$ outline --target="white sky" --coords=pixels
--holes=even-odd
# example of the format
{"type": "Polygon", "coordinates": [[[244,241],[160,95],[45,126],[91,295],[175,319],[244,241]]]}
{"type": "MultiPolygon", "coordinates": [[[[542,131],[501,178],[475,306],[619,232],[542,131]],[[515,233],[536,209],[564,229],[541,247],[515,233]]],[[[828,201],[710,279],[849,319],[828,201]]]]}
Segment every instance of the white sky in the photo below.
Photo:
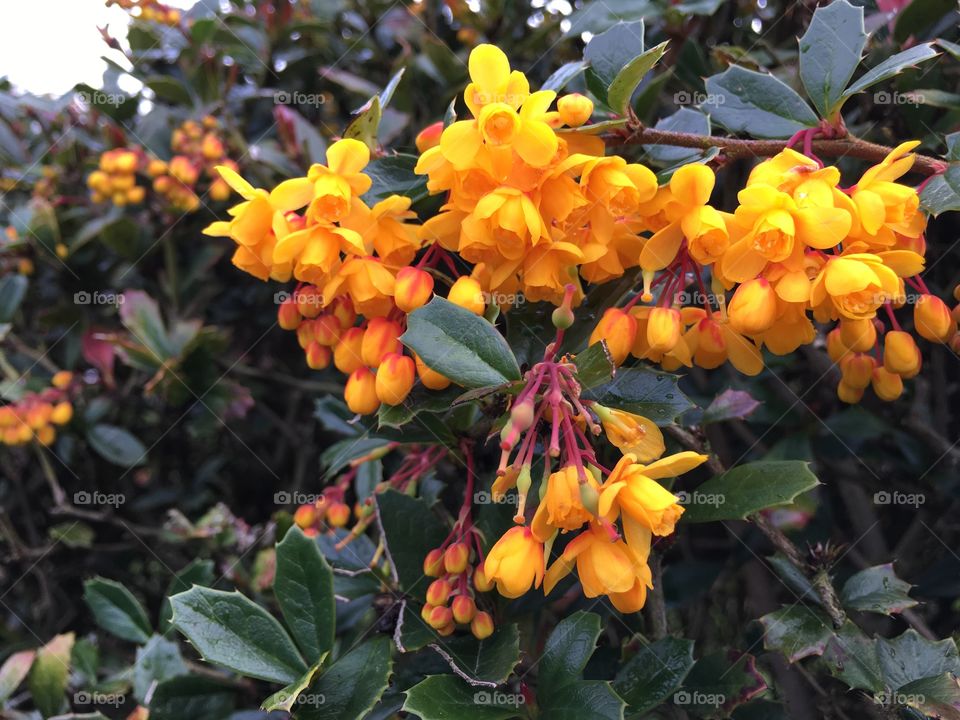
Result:
{"type": "MultiPolygon", "coordinates": [[[[107,54],[124,66],[128,66],[117,52],[110,49],[101,38],[98,28],[107,25],[111,35],[125,42],[128,14],[116,6],[107,8],[104,0],[0,0],[0,77],[7,76],[16,86],[38,94],[63,94],[81,82],[100,88],[105,64],[101,57],[107,54]]],[[[181,8],[189,8],[195,0],[166,0],[166,4],[181,8]]]]}

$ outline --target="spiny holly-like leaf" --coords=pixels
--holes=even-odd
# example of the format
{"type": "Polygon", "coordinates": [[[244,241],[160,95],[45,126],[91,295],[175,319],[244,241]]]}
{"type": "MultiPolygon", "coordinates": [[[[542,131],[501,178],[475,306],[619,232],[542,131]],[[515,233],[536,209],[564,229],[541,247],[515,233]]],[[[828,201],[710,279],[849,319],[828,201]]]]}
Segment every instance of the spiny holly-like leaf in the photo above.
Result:
{"type": "Polygon", "coordinates": [[[308,662],[313,663],[332,649],[334,641],[336,618],[333,577],[333,573],[314,539],[306,537],[300,528],[293,526],[276,548],[276,574],[274,584],[274,592],[288,627],[308,662]]]}
{"type": "Polygon", "coordinates": [[[817,116],[796,92],[773,75],[757,72],[736,66],[732,66],[725,71],[706,80],[707,101],[701,107],[712,119],[733,133],[743,132],[758,138],[779,138],[788,137],[800,130],[814,127],[818,121],[817,116]]]}
{"type": "Polygon", "coordinates": [[[513,669],[519,661],[519,634],[516,624],[510,624],[499,628],[485,640],[478,640],[471,636],[451,637],[430,645],[450,666],[454,673],[473,686],[493,688],[506,681],[513,669]]]}
{"type": "Polygon", "coordinates": [[[433,675],[407,690],[403,710],[415,714],[423,720],[450,720],[454,718],[462,718],[470,720],[509,720],[523,716],[519,702],[522,696],[506,693],[479,690],[453,675],[433,675]],[[517,698],[517,702],[509,702],[517,698]]]}
{"type": "Polygon", "coordinates": [[[860,61],[867,39],[864,24],[862,7],[855,7],[845,0],[835,0],[828,5],[817,7],[807,30],[799,42],[800,54],[799,58],[800,76],[811,100],[823,117],[829,117],[842,97],[848,83],[860,61]]]}
{"type": "Polygon", "coordinates": [[[843,95],[843,100],[878,83],[893,77],[909,67],[913,67],[937,56],[939,53],[933,49],[932,43],[922,43],[888,58],[871,69],[850,86],[843,95]]]}
{"type": "Polygon", "coordinates": [[[422,596],[432,579],[423,574],[423,558],[430,549],[439,546],[446,534],[439,520],[422,499],[414,498],[392,489],[375,496],[378,512],[378,518],[388,556],[400,587],[407,595],[422,596]]]}
{"type": "Polygon", "coordinates": [[[379,636],[362,643],[339,658],[302,692],[294,716],[295,720],[358,720],[365,717],[378,701],[387,687],[392,667],[390,656],[390,642],[387,637],[379,636]]]}
{"type": "Polygon", "coordinates": [[[901,612],[919,603],[909,597],[910,584],[897,577],[890,563],[862,570],[850,577],[843,586],[840,595],[841,603],[849,609],[874,612],[887,615],[901,612]]]}
{"type": "Polygon", "coordinates": [[[677,387],[677,376],[640,367],[626,368],[621,367],[617,371],[616,376],[608,382],[585,391],[583,397],[599,402],[604,405],[638,414],[651,420],[658,425],[667,425],[673,422],[675,418],[692,407],[692,403],[686,397],[677,387]]]}
{"type": "Polygon", "coordinates": [[[763,616],[759,621],[764,629],[764,648],[779,651],[792,663],[805,657],[821,655],[833,634],[833,629],[829,619],[821,610],[810,608],[802,604],[796,604],[763,616]]]}
{"type": "Polygon", "coordinates": [[[650,711],[668,699],[681,685],[694,664],[693,650],[694,644],[691,640],[668,637],[644,646],[631,658],[621,666],[613,683],[614,690],[628,703],[631,714],[640,714],[650,711]]]}
{"type": "Polygon", "coordinates": [[[642,20],[636,22],[618,23],[607,30],[591,38],[584,51],[584,58],[589,64],[587,71],[587,81],[589,89],[603,102],[607,102],[608,90],[623,68],[644,52],[644,24],[642,20]]]}
{"type": "Polygon", "coordinates": [[[606,340],[602,340],[592,345],[577,355],[574,360],[577,370],[577,377],[583,388],[588,389],[609,381],[615,374],[616,368],[607,349],[606,340]]]}

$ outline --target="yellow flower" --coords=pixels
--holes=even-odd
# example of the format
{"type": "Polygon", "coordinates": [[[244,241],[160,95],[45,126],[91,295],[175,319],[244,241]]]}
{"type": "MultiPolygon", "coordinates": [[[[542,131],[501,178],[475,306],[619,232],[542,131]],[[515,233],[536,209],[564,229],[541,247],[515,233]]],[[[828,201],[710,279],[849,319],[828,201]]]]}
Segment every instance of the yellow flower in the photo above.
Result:
{"type": "Polygon", "coordinates": [[[607,308],[590,336],[588,345],[592,345],[604,340],[613,362],[618,366],[622,364],[629,354],[637,334],[638,323],[635,317],[619,308],[607,308]]]}
{"type": "Polygon", "coordinates": [[[358,199],[353,200],[349,214],[340,222],[343,227],[355,231],[362,239],[363,254],[375,254],[389,266],[395,267],[410,264],[423,242],[418,237],[416,226],[405,221],[417,218],[415,213],[410,210],[411,198],[403,196],[392,195],[377,203],[371,208],[358,199]]]}
{"type": "Polygon", "coordinates": [[[910,151],[919,145],[919,141],[909,141],[901,144],[889,153],[881,163],[866,170],[858,183],[852,190],[851,197],[858,211],[860,229],[854,236],[875,245],[891,246],[896,242],[895,233],[914,238],[921,234],[925,226],[925,217],[919,211],[919,198],[916,189],[894,182],[910,170],[916,158],[910,151]]]}
{"type": "MultiPolygon", "coordinates": [[[[565,531],[579,529],[585,523],[592,519],[592,514],[584,507],[581,499],[578,469],[574,466],[568,466],[548,476],[546,492],[537,509],[532,524],[539,536],[552,534],[545,531],[547,526],[565,531]]],[[[587,482],[596,489],[600,489],[592,473],[587,472],[587,482]]]]}
{"type": "Polygon", "coordinates": [[[489,551],[483,567],[486,578],[495,583],[500,594],[509,598],[516,598],[528,591],[532,587],[539,587],[544,578],[544,550],[543,545],[527,526],[516,526],[507,531],[489,551]]]}
{"type": "Polygon", "coordinates": [[[496,267],[508,260],[513,269],[519,266],[529,248],[548,237],[547,228],[536,206],[527,195],[513,188],[501,187],[481,199],[471,214],[462,221],[459,251],[463,258],[471,262],[486,262],[496,267]]]}
{"type": "Polygon", "coordinates": [[[307,218],[313,221],[337,222],[349,211],[352,199],[361,195],[369,189],[372,183],[371,178],[362,172],[370,160],[370,151],[366,144],[358,140],[347,138],[333,143],[327,150],[327,165],[317,163],[310,167],[307,177],[313,186],[313,196],[307,211],[307,218]]]}
{"type": "Polygon", "coordinates": [[[633,588],[641,563],[637,556],[629,549],[624,541],[619,539],[613,540],[609,531],[596,521],[566,545],[561,555],[547,571],[544,583],[544,591],[548,595],[559,581],[568,575],[575,566],[585,596],[591,598],[606,594],[630,592],[633,588]]]}
{"type": "Polygon", "coordinates": [[[739,286],[730,301],[728,307],[728,315],[731,326],[739,333],[743,335],[757,335],[766,331],[776,322],[778,309],[776,293],[766,278],[760,277],[745,282],[739,286]]]}
{"type": "Polygon", "coordinates": [[[637,463],[635,455],[627,454],[619,461],[602,487],[599,504],[599,513],[611,519],[622,513],[624,526],[634,521],[655,535],[662,536],[671,534],[683,510],[675,496],[654,480],[662,478],[673,477],[689,471],[706,461],[707,455],[686,451],[660,459],[646,465],[637,463]]]}
{"type": "Polygon", "coordinates": [[[608,408],[596,402],[591,407],[600,419],[603,430],[608,440],[624,454],[631,454],[643,462],[648,462],[660,457],[666,449],[662,433],[654,422],[642,416],[619,409],[608,408]]]}
{"type": "MultiPolygon", "coordinates": [[[[891,301],[903,295],[902,283],[896,272],[885,264],[883,257],[873,254],[853,252],[839,256],[831,257],[812,284],[810,302],[813,307],[824,306],[831,317],[840,316],[853,319],[866,319],[874,317],[878,308],[886,302],[891,301]]],[[[909,251],[894,251],[912,255],[909,251]]]]}
{"type": "Polygon", "coordinates": [[[368,317],[384,317],[394,308],[392,299],[395,283],[395,278],[379,259],[372,257],[356,257],[348,259],[334,276],[325,285],[322,293],[325,305],[329,305],[336,297],[347,295],[351,298],[356,311],[368,317]]]}
{"type": "Polygon", "coordinates": [[[482,108],[488,104],[498,102],[506,103],[514,109],[519,108],[529,94],[529,84],[524,74],[519,71],[511,71],[508,57],[498,47],[488,44],[477,45],[471,52],[468,61],[468,68],[471,81],[467,86],[464,93],[464,100],[474,116],[478,116],[482,108]]]}
{"type": "Polygon", "coordinates": [[[705,165],[689,164],[678,169],[671,178],[668,186],[669,194],[661,211],[670,223],[655,233],[645,245],[640,258],[640,265],[645,270],[657,270],[667,267],[675,259],[684,238],[691,256],[702,265],[711,264],[720,258],[729,247],[729,236],[723,215],[707,204],[715,186],[715,176],[713,170],[705,165]]]}

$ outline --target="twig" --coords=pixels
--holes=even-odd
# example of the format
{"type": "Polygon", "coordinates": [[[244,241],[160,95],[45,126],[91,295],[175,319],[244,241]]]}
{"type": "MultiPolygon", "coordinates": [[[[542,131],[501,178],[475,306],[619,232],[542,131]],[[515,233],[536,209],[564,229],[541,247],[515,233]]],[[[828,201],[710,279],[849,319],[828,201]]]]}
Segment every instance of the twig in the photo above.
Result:
{"type": "Polygon", "coordinates": [[[667,637],[668,627],[666,613],[666,607],[662,582],[662,565],[660,555],[652,551],[648,560],[652,578],[653,588],[649,595],[647,605],[649,618],[651,626],[651,635],[655,641],[667,637]]]}

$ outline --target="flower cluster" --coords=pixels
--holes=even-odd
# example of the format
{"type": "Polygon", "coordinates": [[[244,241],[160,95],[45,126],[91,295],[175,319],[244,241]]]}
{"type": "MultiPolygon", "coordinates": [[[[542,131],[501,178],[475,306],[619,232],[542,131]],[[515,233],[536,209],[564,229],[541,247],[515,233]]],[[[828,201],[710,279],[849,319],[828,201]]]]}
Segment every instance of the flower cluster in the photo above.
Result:
{"type": "Polygon", "coordinates": [[[120,207],[130,204],[140,204],[145,198],[146,188],[136,183],[136,173],[144,165],[145,157],[141,149],[116,148],[103,153],[99,158],[98,169],[91,172],[87,179],[87,184],[91,192],[91,200],[96,203],[108,201],[120,207]]]}
{"type": "MultiPolygon", "coordinates": [[[[519,494],[515,526],[506,532],[491,549],[482,569],[503,596],[515,598],[542,584],[546,594],[575,568],[586,597],[606,595],[620,612],[636,612],[644,605],[652,580],[648,560],[653,537],[670,535],[683,511],[676,496],[656,481],[690,471],[705,461],[707,456],[688,451],[662,458],[665,448],[662,435],[652,420],[582,398],[575,365],[565,357],[554,359],[562,333],[548,349],[544,360],[527,371],[524,387],[516,397],[501,433],[501,460],[492,494],[498,499],[514,486],[519,494]],[[612,470],[605,469],[597,460],[591,437],[601,434],[624,454],[612,470]],[[538,505],[528,519],[535,447],[545,447],[538,505]],[[547,570],[546,563],[558,534],[577,533],[547,570]]],[[[568,308],[573,296],[573,286],[568,286],[563,310],[568,308]]]]}
{"type": "Polygon", "coordinates": [[[733,214],[719,211],[708,204],[716,181],[712,169],[696,164],[680,167],[644,208],[645,223],[653,232],[639,255],[645,286],[624,308],[608,308],[593,332],[592,343],[604,339],[618,364],[629,355],[659,363],[668,370],[693,365],[711,369],[729,361],[740,371],[753,376],[763,370],[762,348],[783,356],[817,339],[815,323],[838,323],[828,336],[828,352],[843,372],[837,395],[845,402],[858,402],[869,385],[885,401],[900,396],[903,380],[919,373],[921,356],[912,336],[901,328],[894,311],[912,302],[915,333],[933,342],[949,342],[957,333],[957,322],[944,302],[930,293],[919,274],[924,267],[924,218],[915,188],[897,182],[913,166],[915,142],[901,144],[850,188],[840,188],[840,171],[788,148],[753,168],[733,214]]]}
{"type": "Polygon", "coordinates": [[[472,275],[491,295],[561,303],[566,285],[580,281],[599,283],[621,276],[626,268],[637,266],[643,243],[639,212],[657,194],[657,178],[647,167],[605,154],[601,138],[572,131],[589,120],[594,110],[591,100],[579,94],[563,95],[551,111],[556,95],[552,90],[531,92],[527,78],[520,71],[511,71],[506,55],[493,45],[479,45],[469,57],[470,82],[463,96],[472,118],[454,122],[439,133],[434,126],[420,135],[417,145],[423,150],[415,171],[427,175],[430,193],[446,193],[446,201],[439,213],[422,224],[421,238],[436,242],[474,265],[472,275]]]}
{"type": "Polygon", "coordinates": [[[69,390],[73,380],[72,373],[64,371],[55,374],[51,381],[51,386],[38,393],[28,393],[14,402],[0,406],[0,443],[11,446],[22,445],[34,440],[44,446],[50,446],[56,438],[56,427],[66,425],[73,418],[73,406],[69,398],[69,390]]]}
{"type": "Polygon", "coordinates": [[[214,201],[224,201],[230,196],[230,188],[215,170],[218,165],[224,165],[236,172],[238,168],[235,163],[225,157],[225,146],[219,131],[219,124],[215,117],[207,116],[199,123],[189,119],[174,130],[171,137],[171,150],[174,154],[168,162],[158,159],[151,160],[147,167],[147,173],[152,179],[153,190],[175,209],[184,212],[192,212],[198,209],[201,202],[198,193],[198,183],[202,178],[207,184],[207,192],[214,201]]]}

